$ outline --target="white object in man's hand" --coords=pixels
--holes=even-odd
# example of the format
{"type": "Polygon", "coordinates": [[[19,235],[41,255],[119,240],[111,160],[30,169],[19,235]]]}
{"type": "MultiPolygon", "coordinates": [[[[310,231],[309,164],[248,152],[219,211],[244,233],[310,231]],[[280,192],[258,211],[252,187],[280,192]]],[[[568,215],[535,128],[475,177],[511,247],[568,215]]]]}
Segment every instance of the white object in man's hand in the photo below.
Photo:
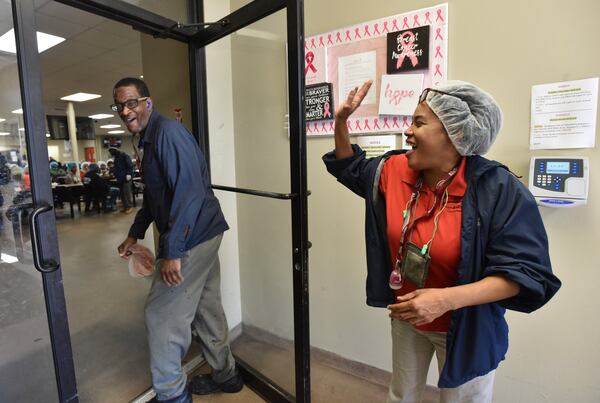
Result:
{"type": "Polygon", "coordinates": [[[132,176],[128,174],[126,176],[126,181],[128,181],[132,179],[132,176]]]}

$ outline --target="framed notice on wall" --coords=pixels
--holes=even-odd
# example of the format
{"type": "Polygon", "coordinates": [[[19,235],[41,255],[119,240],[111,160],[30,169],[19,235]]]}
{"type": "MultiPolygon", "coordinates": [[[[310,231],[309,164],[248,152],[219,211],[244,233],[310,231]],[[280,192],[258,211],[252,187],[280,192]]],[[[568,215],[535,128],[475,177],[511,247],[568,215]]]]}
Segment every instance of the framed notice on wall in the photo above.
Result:
{"type": "Polygon", "coordinates": [[[401,132],[410,125],[412,113],[416,107],[418,97],[423,88],[429,87],[445,80],[447,75],[447,44],[448,10],[447,3],[435,6],[362,23],[306,38],[305,46],[306,110],[306,131],[309,136],[332,135],[334,127],[333,120],[334,105],[339,105],[340,99],[344,99],[350,90],[368,80],[373,80],[373,84],[367,96],[348,121],[350,134],[393,133],[401,132]],[[314,100],[320,97],[315,93],[328,88],[328,99],[321,102],[314,100]],[[328,107],[326,113],[325,101],[328,107]]]}

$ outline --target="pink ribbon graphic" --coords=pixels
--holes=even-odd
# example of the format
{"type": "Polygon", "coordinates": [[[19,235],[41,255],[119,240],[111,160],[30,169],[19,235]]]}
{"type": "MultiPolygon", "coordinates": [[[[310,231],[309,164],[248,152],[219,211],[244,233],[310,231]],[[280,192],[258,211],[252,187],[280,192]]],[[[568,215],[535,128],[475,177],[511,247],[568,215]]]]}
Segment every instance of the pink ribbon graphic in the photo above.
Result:
{"type": "Polygon", "coordinates": [[[403,126],[401,127],[410,127],[410,123],[408,121],[409,117],[407,116],[403,116],[403,126]]]}
{"type": "Polygon", "coordinates": [[[346,30],[346,33],[345,40],[351,41],[352,40],[350,36],[350,31],[348,30],[346,30]]]}
{"type": "Polygon", "coordinates": [[[392,29],[395,31],[401,30],[400,29],[397,24],[397,20],[395,19],[394,18],[393,23],[392,29]]]}
{"type": "Polygon", "coordinates": [[[398,123],[398,117],[394,117],[393,120],[393,127],[396,128],[400,128],[399,124],[398,123]]]}
{"type": "Polygon", "coordinates": [[[389,129],[390,127],[388,123],[388,117],[384,117],[384,122],[383,126],[384,128],[388,128],[389,129]]]}
{"type": "Polygon", "coordinates": [[[365,130],[371,130],[369,123],[369,122],[368,118],[365,118],[364,121],[364,126],[365,130]]]}
{"type": "Polygon", "coordinates": [[[310,125],[310,123],[306,123],[306,132],[309,133],[311,132],[310,125]]]}
{"type": "Polygon", "coordinates": [[[321,35],[319,38],[319,45],[323,47],[325,46],[324,41],[323,43],[323,38],[321,35]]]}
{"type": "Polygon", "coordinates": [[[324,121],[322,121],[322,125],[321,130],[322,132],[326,132],[327,128],[326,127],[326,122],[324,121]]]}
{"type": "Polygon", "coordinates": [[[418,20],[418,14],[415,14],[413,20],[413,27],[419,26],[420,24],[418,20]]]}
{"type": "Polygon", "coordinates": [[[312,38],[311,40],[311,44],[312,48],[315,48],[316,47],[315,38],[312,38]]]}
{"type": "Polygon", "coordinates": [[[330,125],[329,129],[332,133],[334,130],[334,125],[333,121],[330,121],[330,125]]]}
{"type": "Polygon", "coordinates": [[[442,10],[440,9],[437,10],[436,22],[442,20],[440,21],[445,21],[442,15],[442,10]]]}
{"type": "Polygon", "coordinates": [[[434,77],[439,74],[440,77],[442,77],[442,74],[440,70],[440,64],[436,64],[436,70],[434,74],[434,77]]]}
{"type": "Polygon", "coordinates": [[[410,31],[402,33],[400,37],[400,41],[402,45],[402,52],[399,56],[397,61],[396,68],[399,69],[402,65],[404,61],[405,57],[408,57],[411,61],[413,68],[418,64],[418,59],[415,54],[412,45],[414,44],[415,38],[414,34],[410,31]],[[405,36],[409,40],[405,42],[405,36]]]}
{"type": "Polygon", "coordinates": [[[440,50],[441,48],[440,46],[436,46],[436,52],[435,57],[438,57],[443,58],[443,56],[440,50]]]}
{"type": "Polygon", "coordinates": [[[403,20],[403,24],[402,28],[404,29],[406,29],[404,28],[409,29],[410,27],[408,23],[408,17],[404,17],[403,20]]]}
{"type": "Polygon", "coordinates": [[[318,133],[319,131],[318,126],[318,122],[314,122],[313,129],[313,131],[318,133]]]}
{"type": "Polygon", "coordinates": [[[336,35],[336,42],[342,42],[341,33],[342,32],[337,32],[336,35]]]}
{"type": "Polygon", "coordinates": [[[328,39],[327,43],[329,46],[329,44],[333,45],[332,36],[332,34],[328,34],[328,39]]]}
{"type": "Polygon", "coordinates": [[[355,129],[358,130],[362,130],[362,128],[360,126],[360,122],[357,118],[357,120],[355,120],[355,129]]]}
{"type": "Polygon", "coordinates": [[[354,38],[357,39],[357,38],[360,39],[361,37],[360,32],[360,28],[356,27],[358,28],[355,28],[355,34],[354,38]]]}
{"type": "Polygon", "coordinates": [[[379,119],[377,118],[375,118],[374,121],[374,129],[380,129],[379,123],[379,119]]]}
{"type": "Polygon", "coordinates": [[[351,125],[351,121],[349,120],[347,120],[346,123],[348,130],[350,131],[352,130],[351,125]]]}
{"type": "Polygon", "coordinates": [[[425,14],[425,21],[426,23],[430,23],[431,24],[432,22],[430,18],[431,13],[428,10],[425,14]]]}
{"type": "Polygon", "coordinates": [[[311,51],[310,51],[306,53],[305,60],[307,64],[305,67],[305,75],[307,74],[309,69],[314,73],[318,72],[317,71],[317,70],[313,65],[314,57],[315,57],[313,52],[311,51]]]}
{"type": "Polygon", "coordinates": [[[374,36],[375,34],[379,35],[381,34],[379,30],[379,25],[380,24],[376,23],[374,25],[374,36]]]}
{"type": "Polygon", "coordinates": [[[369,31],[369,25],[365,25],[364,28],[364,36],[366,37],[370,37],[371,35],[369,31]]]}
{"type": "Polygon", "coordinates": [[[309,49],[308,45],[306,41],[304,41],[304,45],[306,51],[307,50],[309,49]]]}
{"type": "Polygon", "coordinates": [[[323,116],[324,118],[329,117],[330,119],[331,115],[330,108],[330,104],[329,101],[326,101],[324,105],[324,109],[323,116]]]}
{"type": "Polygon", "coordinates": [[[436,30],[436,34],[435,39],[436,40],[438,39],[443,40],[443,38],[441,34],[441,28],[437,28],[436,30]]]}
{"type": "Polygon", "coordinates": [[[386,21],[384,21],[383,28],[383,32],[385,33],[389,32],[388,26],[388,22],[386,21]]]}

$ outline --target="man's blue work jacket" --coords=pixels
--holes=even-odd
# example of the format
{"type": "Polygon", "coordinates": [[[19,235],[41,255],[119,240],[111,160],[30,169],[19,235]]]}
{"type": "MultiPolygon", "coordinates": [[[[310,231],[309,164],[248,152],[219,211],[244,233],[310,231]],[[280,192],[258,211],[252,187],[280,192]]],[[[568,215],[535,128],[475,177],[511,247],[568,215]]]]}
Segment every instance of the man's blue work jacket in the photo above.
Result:
{"type": "MultiPolygon", "coordinates": [[[[462,201],[461,246],[457,285],[472,283],[491,275],[501,275],[519,284],[520,294],[502,301],[463,308],[453,311],[447,337],[446,360],[437,385],[442,388],[454,388],[476,377],[484,375],[496,368],[508,350],[508,327],[504,318],[505,308],[528,313],[543,306],[560,288],[560,280],[552,274],[546,232],[534,198],[521,182],[502,165],[479,156],[471,156],[467,158],[465,174],[467,189],[462,201]]],[[[386,159],[405,150],[392,151],[380,157],[367,159],[364,150],[353,144],[354,155],[348,158],[337,160],[333,151],[322,156],[327,169],[339,182],[366,200],[366,218],[365,225],[367,260],[367,305],[383,308],[394,302],[394,295],[389,286],[389,276],[392,269],[388,247],[385,199],[379,193],[379,178],[386,159]]]]}
{"type": "Polygon", "coordinates": [[[225,220],[218,201],[213,193],[205,159],[196,141],[190,132],[180,123],[162,116],[156,112],[152,112],[142,138],[143,153],[141,174],[145,185],[143,205],[137,214],[128,235],[137,239],[142,239],[150,223],[154,221],[160,234],[157,258],[165,258],[169,259],[180,258],[191,248],[222,233],[229,228],[225,220]]]}

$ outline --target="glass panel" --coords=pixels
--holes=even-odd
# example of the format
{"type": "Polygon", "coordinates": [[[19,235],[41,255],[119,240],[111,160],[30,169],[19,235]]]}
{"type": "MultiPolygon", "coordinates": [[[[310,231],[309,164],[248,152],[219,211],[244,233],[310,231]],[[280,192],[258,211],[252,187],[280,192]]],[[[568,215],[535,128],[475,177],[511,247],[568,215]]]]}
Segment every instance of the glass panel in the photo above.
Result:
{"type": "Polygon", "coordinates": [[[184,23],[188,22],[188,0],[171,0],[167,1],[163,0],[123,0],[126,2],[147,10],[175,21],[184,23]]]}
{"type": "MultiPolygon", "coordinates": [[[[21,108],[18,70],[16,54],[9,51],[0,51],[0,139],[0,402],[55,402],[58,398],[43,290],[41,274],[33,267],[29,229],[29,218],[32,211],[32,206],[25,140],[27,134],[24,130],[22,115],[14,112],[21,108]]],[[[12,13],[9,1],[0,1],[0,36],[7,34],[13,39],[12,13]]]]}
{"type": "MultiPolygon", "coordinates": [[[[287,104],[286,47],[286,13],[281,11],[207,47],[208,103],[211,139],[220,139],[210,142],[213,183],[283,193],[290,192],[289,143],[286,125],[287,104]],[[225,139],[233,132],[233,138],[228,146],[225,139]]],[[[239,288],[241,292],[241,313],[229,317],[232,333],[234,354],[290,394],[295,395],[293,316],[292,254],[290,202],[217,191],[217,196],[224,207],[237,204],[237,224],[228,235],[237,238],[239,243],[239,288]]],[[[215,16],[227,15],[227,10],[216,10],[215,16]]]]}

